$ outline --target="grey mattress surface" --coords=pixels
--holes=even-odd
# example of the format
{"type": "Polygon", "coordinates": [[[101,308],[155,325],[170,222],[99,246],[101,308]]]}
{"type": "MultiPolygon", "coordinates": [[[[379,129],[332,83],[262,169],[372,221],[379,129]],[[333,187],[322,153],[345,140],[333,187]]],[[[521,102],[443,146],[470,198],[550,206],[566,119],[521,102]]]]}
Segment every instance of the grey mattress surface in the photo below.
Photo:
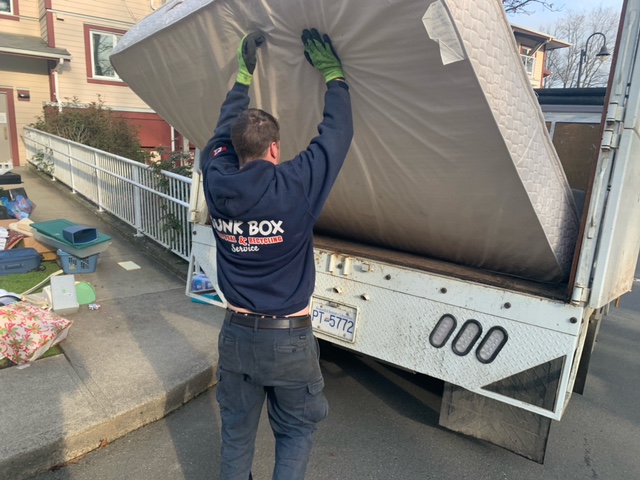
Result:
{"type": "Polygon", "coordinates": [[[355,134],[349,155],[316,227],[322,233],[545,282],[559,282],[568,276],[579,225],[571,191],[551,141],[500,2],[493,0],[400,1],[374,0],[318,0],[311,3],[291,0],[187,0],[168,4],[140,22],[121,39],[110,59],[122,79],[149,105],[201,149],[212,134],[221,104],[237,72],[236,50],[243,35],[253,30],[263,30],[268,41],[260,50],[251,91],[252,105],[273,113],[281,122],[282,158],[292,158],[309,144],[322,117],[324,87],[321,75],[304,60],[300,35],[304,28],[314,27],[329,34],[343,63],[353,102],[355,134]]]}

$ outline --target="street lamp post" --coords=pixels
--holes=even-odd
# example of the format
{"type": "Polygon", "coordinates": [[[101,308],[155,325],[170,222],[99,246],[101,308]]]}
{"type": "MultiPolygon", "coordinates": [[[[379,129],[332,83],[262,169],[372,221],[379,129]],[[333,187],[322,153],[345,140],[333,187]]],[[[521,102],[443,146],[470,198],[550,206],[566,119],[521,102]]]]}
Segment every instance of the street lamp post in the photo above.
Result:
{"type": "Polygon", "coordinates": [[[583,62],[586,58],[588,49],[588,45],[591,38],[597,35],[601,35],[603,38],[603,45],[599,52],[595,56],[600,59],[602,63],[610,53],[606,46],[606,37],[603,33],[599,32],[595,32],[588,37],[586,41],[585,45],[583,49],[581,49],[579,67],[576,85],[576,88],[580,88],[580,80],[582,72],[583,62]]]}

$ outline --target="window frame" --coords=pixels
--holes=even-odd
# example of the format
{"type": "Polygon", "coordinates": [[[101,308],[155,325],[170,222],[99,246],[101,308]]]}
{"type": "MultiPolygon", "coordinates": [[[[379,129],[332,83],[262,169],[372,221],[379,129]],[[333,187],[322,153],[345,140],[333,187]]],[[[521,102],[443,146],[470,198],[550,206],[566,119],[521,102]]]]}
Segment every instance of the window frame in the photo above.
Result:
{"type": "Polygon", "coordinates": [[[527,54],[522,54],[519,56],[521,56],[525,69],[525,70],[530,78],[535,78],[536,60],[537,60],[535,56],[525,55],[527,54]]]}
{"type": "Polygon", "coordinates": [[[536,70],[537,58],[537,52],[532,54],[532,48],[521,45],[520,48],[520,55],[529,78],[534,79],[536,70]]]}
{"type": "Polygon", "coordinates": [[[114,77],[95,75],[94,54],[94,46],[93,35],[96,34],[115,37],[117,45],[117,37],[125,34],[126,30],[115,29],[113,28],[96,25],[85,24],[84,27],[87,80],[88,83],[106,84],[108,85],[127,86],[114,70],[114,77]]]}
{"type": "Polygon", "coordinates": [[[4,19],[18,21],[20,20],[19,15],[19,0],[8,0],[10,7],[10,12],[0,12],[0,19],[4,19]]]}

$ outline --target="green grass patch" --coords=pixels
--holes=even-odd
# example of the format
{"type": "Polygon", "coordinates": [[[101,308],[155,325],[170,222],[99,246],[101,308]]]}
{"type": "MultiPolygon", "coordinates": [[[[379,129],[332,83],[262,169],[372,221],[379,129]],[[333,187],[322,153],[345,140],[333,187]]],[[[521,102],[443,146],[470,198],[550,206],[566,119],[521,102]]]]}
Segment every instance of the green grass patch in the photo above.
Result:
{"type": "Polygon", "coordinates": [[[60,269],[56,261],[51,261],[49,262],[42,262],[41,265],[45,269],[25,273],[13,274],[0,276],[0,288],[12,293],[21,294],[33,287],[45,279],[53,273],[60,269]]]}
{"type": "MultiPolygon", "coordinates": [[[[60,347],[56,345],[51,348],[41,356],[38,360],[40,359],[62,354],[63,352],[60,347]]],[[[2,358],[0,361],[0,370],[11,367],[17,365],[6,358],[2,358]]]]}

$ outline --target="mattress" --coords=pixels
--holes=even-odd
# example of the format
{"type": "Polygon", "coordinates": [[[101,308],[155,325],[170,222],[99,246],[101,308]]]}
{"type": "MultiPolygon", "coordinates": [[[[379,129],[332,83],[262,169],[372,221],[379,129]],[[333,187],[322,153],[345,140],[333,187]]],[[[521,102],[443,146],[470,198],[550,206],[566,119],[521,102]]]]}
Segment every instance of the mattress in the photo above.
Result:
{"type": "Polygon", "coordinates": [[[569,274],[579,224],[572,194],[547,132],[543,118],[517,50],[506,15],[497,0],[317,0],[309,3],[296,0],[188,0],[171,2],[138,23],[119,42],[110,59],[119,75],[145,102],[201,149],[213,132],[221,104],[237,72],[236,50],[241,39],[249,31],[262,30],[268,40],[258,53],[258,63],[250,92],[253,106],[267,110],[280,119],[282,158],[291,158],[306,147],[321,119],[325,86],[320,75],[304,59],[300,35],[304,28],[314,27],[329,34],[342,61],[352,97],[355,134],[349,154],[316,227],[322,233],[544,282],[562,282],[569,274]]]}

